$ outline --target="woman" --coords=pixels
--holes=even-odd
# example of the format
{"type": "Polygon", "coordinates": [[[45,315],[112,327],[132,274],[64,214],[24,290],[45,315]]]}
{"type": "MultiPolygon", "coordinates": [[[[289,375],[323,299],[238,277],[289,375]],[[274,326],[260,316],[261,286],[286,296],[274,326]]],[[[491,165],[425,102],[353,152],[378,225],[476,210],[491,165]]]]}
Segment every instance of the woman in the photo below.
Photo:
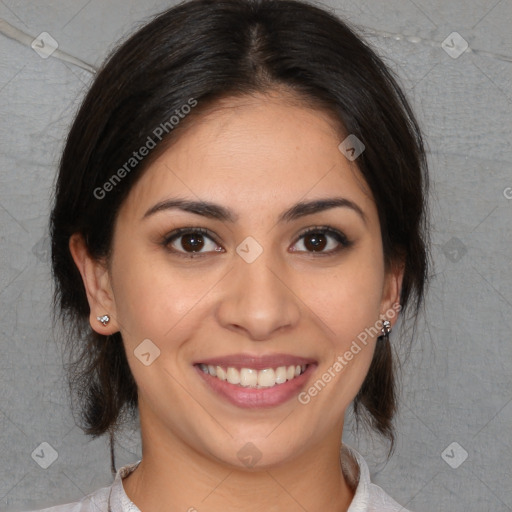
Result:
{"type": "Polygon", "coordinates": [[[342,22],[320,8],[296,1],[193,0],[163,12],[115,51],[96,78],[72,126],[61,161],[51,221],[53,268],[57,286],[57,300],[69,330],[69,347],[76,357],[70,369],[71,382],[81,401],[84,431],[91,436],[113,435],[128,413],[139,412],[142,441],[142,460],[116,470],[112,451],[114,483],[75,503],[49,509],[53,512],[73,511],[268,510],[404,511],[379,487],[371,483],[364,458],[341,441],[346,410],[352,402],[357,417],[394,443],[393,416],[397,406],[390,332],[406,309],[413,320],[422,301],[427,273],[425,203],[427,180],[422,134],[399,87],[378,56],[342,22]]]}

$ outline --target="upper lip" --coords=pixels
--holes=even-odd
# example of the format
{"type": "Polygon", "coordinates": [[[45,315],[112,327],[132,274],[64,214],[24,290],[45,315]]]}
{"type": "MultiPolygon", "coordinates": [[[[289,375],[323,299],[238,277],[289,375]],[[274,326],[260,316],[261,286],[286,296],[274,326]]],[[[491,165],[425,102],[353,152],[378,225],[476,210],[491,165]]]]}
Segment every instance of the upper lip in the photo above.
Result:
{"type": "Polygon", "coordinates": [[[194,364],[202,364],[215,366],[219,366],[224,368],[231,367],[240,369],[243,368],[248,368],[257,370],[261,370],[269,368],[277,368],[283,366],[299,365],[299,366],[316,363],[314,359],[287,354],[269,354],[263,355],[239,354],[232,354],[224,356],[216,357],[200,360],[194,364]]]}

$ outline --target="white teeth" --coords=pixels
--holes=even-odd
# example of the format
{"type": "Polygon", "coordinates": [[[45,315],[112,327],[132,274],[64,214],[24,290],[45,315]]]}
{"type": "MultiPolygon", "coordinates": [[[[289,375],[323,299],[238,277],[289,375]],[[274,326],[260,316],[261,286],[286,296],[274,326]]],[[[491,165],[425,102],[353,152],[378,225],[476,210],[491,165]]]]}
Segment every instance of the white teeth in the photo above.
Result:
{"type": "Polygon", "coordinates": [[[240,382],[240,373],[237,369],[232,367],[228,367],[226,377],[227,375],[227,381],[231,383],[232,384],[239,384],[240,382]]]}
{"type": "MultiPolygon", "coordinates": [[[[258,383],[258,371],[253,369],[243,368],[240,372],[240,385],[247,387],[255,387],[258,383]]],[[[228,370],[229,372],[229,367],[228,370]]]]}
{"type": "Polygon", "coordinates": [[[275,371],[271,368],[268,369],[265,369],[258,372],[257,380],[257,384],[261,387],[273,387],[276,383],[275,371]]]}
{"type": "Polygon", "coordinates": [[[306,370],[307,365],[299,365],[281,366],[277,368],[267,368],[259,371],[251,368],[243,368],[239,370],[233,367],[227,367],[226,371],[222,366],[199,364],[201,370],[206,373],[221,380],[237,385],[254,388],[268,388],[276,385],[285,383],[287,380],[291,380],[300,375],[306,370]]]}
{"type": "Polygon", "coordinates": [[[276,369],[275,374],[275,380],[276,384],[280,384],[286,382],[287,378],[287,373],[286,368],[285,366],[281,366],[276,369]]]}

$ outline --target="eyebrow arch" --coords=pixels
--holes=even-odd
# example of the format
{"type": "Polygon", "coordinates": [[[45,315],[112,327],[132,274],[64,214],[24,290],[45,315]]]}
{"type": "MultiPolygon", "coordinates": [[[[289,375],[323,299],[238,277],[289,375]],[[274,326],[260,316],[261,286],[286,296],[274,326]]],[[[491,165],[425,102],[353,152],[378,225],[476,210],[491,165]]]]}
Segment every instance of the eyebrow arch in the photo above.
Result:
{"type": "Polygon", "coordinates": [[[174,198],[157,203],[144,214],[143,219],[144,219],[158,212],[171,209],[178,209],[206,217],[223,221],[234,222],[239,218],[232,211],[214,203],[203,201],[195,201],[178,198],[174,198]]]}
{"type": "Polygon", "coordinates": [[[284,212],[279,217],[279,222],[289,222],[299,218],[333,208],[342,207],[350,208],[358,214],[365,223],[367,221],[366,216],[361,208],[354,202],[346,198],[338,197],[333,198],[319,199],[306,202],[300,202],[295,205],[284,212]]]}
{"type": "MultiPolygon", "coordinates": [[[[234,222],[238,219],[238,215],[223,206],[213,203],[205,201],[195,201],[177,198],[161,201],[152,207],[144,214],[143,219],[144,219],[158,212],[173,209],[178,209],[206,217],[226,222],[234,222]]],[[[366,216],[361,208],[354,202],[346,198],[338,197],[299,202],[283,212],[278,218],[278,222],[290,222],[299,218],[337,207],[344,207],[349,208],[356,212],[366,224],[366,216]]]]}

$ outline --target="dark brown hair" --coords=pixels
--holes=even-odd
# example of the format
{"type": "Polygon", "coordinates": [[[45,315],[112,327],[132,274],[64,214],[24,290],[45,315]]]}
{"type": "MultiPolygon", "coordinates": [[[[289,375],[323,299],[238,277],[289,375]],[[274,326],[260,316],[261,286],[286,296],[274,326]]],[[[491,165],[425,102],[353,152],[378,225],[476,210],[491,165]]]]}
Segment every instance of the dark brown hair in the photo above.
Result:
{"type": "MultiPolygon", "coordinates": [[[[293,0],[191,0],[158,15],[111,54],[93,82],[74,120],[62,155],[51,216],[52,264],[56,284],[55,303],[67,328],[66,347],[70,351],[69,376],[70,390],[78,400],[83,432],[94,437],[110,432],[112,467],[114,473],[114,434],[130,412],[134,418],[137,408],[137,388],[128,364],[120,332],[107,337],[94,333],[89,324],[89,307],[82,279],[72,259],[68,245],[71,234],[82,233],[91,257],[108,258],[116,215],[127,194],[154,158],[173,142],[182,127],[193,128],[195,118],[220,99],[283,88],[336,117],[347,134],[354,134],[366,145],[356,162],[374,197],[380,220],[384,253],[387,266],[402,257],[405,269],[401,298],[402,314],[412,302],[411,318],[415,318],[422,301],[427,276],[426,217],[427,166],[421,133],[410,107],[394,76],[370,47],[347,24],[320,7],[293,0]],[[150,155],[128,168],[126,164],[137,149],[147,144],[159,126],[168,128],[150,155]],[[173,129],[169,120],[192,101],[198,102],[192,111],[173,129]],[[122,179],[111,181],[114,174],[123,167],[122,179]]],[[[377,344],[370,370],[353,404],[356,417],[390,440],[393,447],[394,433],[392,422],[396,407],[395,365],[390,344],[384,340],[377,344]]]]}

